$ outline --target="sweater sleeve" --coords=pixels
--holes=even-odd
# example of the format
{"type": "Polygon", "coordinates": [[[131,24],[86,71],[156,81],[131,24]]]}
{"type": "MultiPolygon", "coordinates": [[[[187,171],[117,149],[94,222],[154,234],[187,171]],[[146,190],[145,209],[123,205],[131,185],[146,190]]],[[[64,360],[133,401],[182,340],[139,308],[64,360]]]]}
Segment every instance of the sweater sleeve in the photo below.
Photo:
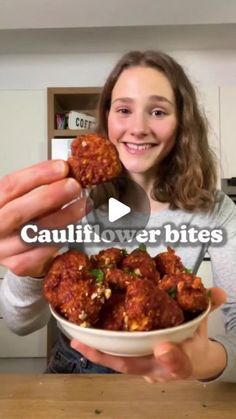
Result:
{"type": "Polygon", "coordinates": [[[217,223],[217,227],[222,228],[225,236],[224,244],[220,246],[210,246],[208,250],[211,258],[214,285],[223,288],[227,295],[227,302],[221,307],[224,315],[225,335],[218,335],[214,336],[214,340],[217,341],[223,345],[227,353],[227,365],[224,371],[217,379],[218,380],[230,382],[236,382],[236,207],[231,199],[226,196],[225,195],[219,207],[217,223]]]}
{"type": "Polygon", "coordinates": [[[43,280],[30,277],[21,277],[17,276],[10,271],[8,271],[2,282],[0,296],[0,302],[4,320],[9,328],[15,333],[19,335],[27,335],[45,326],[49,320],[50,316],[50,312],[48,304],[44,298],[42,292],[43,280]]]}

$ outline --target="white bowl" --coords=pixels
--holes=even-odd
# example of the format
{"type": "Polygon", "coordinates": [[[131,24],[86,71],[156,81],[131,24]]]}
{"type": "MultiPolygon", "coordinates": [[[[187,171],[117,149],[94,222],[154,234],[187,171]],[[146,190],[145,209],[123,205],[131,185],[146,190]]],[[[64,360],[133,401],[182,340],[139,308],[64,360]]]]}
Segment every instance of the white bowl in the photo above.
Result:
{"type": "Polygon", "coordinates": [[[178,326],[164,329],[142,332],[114,331],[91,328],[85,328],[68,321],[55,312],[53,308],[50,306],[51,312],[59,324],[60,329],[65,332],[66,337],[73,338],[89,346],[105,353],[117,356],[134,357],[149,355],[153,352],[154,347],[158,344],[164,342],[169,342],[178,343],[188,338],[192,337],[201,322],[208,314],[210,310],[210,303],[208,309],[194,319],[178,326]]]}

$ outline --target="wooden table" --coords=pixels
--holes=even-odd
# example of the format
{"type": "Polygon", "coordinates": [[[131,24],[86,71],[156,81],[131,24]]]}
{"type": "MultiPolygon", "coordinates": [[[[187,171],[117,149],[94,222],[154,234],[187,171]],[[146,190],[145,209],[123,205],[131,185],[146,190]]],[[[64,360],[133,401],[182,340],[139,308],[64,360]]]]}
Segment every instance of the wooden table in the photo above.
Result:
{"type": "Polygon", "coordinates": [[[179,382],[164,384],[148,384],[141,378],[136,376],[114,375],[1,375],[0,376],[0,419],[16,418],[23,419],[56,419],[67,418],[72,419],[76,418],[83,419],[91,418],[108,419],[183,419],[187,418],[192,419],[227,419],[236,417],[236,384],[214,383],[205,385],[197,382],[179,382]]]}

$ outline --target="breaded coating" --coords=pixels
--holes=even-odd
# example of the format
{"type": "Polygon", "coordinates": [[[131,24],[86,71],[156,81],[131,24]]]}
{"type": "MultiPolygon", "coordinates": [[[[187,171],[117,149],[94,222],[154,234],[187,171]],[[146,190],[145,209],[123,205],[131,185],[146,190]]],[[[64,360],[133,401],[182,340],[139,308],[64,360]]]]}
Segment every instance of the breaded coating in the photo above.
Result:
{"type": "Polygon", "coordinates": [[[97,327],[102,329],[113,330],[124,330],[124,326],[125,304],[125,293],[121,293],[116,291],[112,291],[111,297],[107,300],[102,308],[100,315],[100,319],[96,326],[97,327]]]}
{"type": "Polygon", "coordinates": [[[52,306],[56,307],[57,301],[58,287],[62,281],[70,281],[70,283],[76,282],[80,279],[86,278],[87,273],[91,267],[91,264],[87,255],[81,252],[73,250],[71,250],[57,256],[54,260],[51,266],[49,271],[44,280],[44,294],[46,298],[52,306]]]}
{"type": "Polygon", "coordinates": [[[110,248],[101,251],[96,255],[91,256],[90,260],[91,260],[92,265],[97,268],[117,268],[124,257],[124,253],[123,249],[114,248],[110,248]]]}
{"type": "Polygon", "coordinates": [[[92,133],[78,136],[72,143],[71,148],[71,155],[68,159],[69,168],[70,166],[69,176],[74,177],[80,184],[84,188],[104,182],[108,181],[118,176],[121,172],[122,167],[116,148],[108,139],[92,133]]]}
{"type": "Polygon", "coordinates": [[[132,331],[146,331],[151,330],[155,327],[156,313],[158,309],[156,302],[156,287],[150,280],[146,279],[137,279],[137,280],[129,284],[127,288],[125,303],[125,326],[127,330],[132,331]]]}
{"type": "Polygon", "coordinates": [[[198,313],[202,312],[207,309],[209,302],[209,296],[208,298],[207,290],[201,282],[201,278],[193,275],[191,279],[189,275],[183,274],[182,276],[182,280],[178,282],[177,289],[177,301],[179,305],[184,310],[193,313],[198,313]]]}
{"type": "Polygon", "coordinates": [[[204,311],[207,307],[209,303],[209,298],[207,294],[207,290],[202,283],[201,278],[194,275],[190,273],[185,272],[172,275],[165,275],[159,283],[158,285],[159,289],[166,291],[170,295],[175,298],[179,305],[184,311],[195,312],[200,312],[204,311]]]}
{"type": "Polygon", "coordinates": [[[125,324],[126,328],[131,331],[145,331],[176,326],[184,322],[184,316],[182,311],[175,301],[172,300],[165,292],[160,290],[156,285],[149,280],[145,279],[139,279],[129,285],[127,289],[125,309],[126,309],[125,324]]]}
{"type": "Polygon", "coordinates": [[[95,277],[90,272],[91,264],[87,255],[78,251],[72,250],[56,257],[44,281],[44,294],[48,302],[62,315],[69,320],[77,324],[88,327],[95,323],[98,319],[101,308],[109,294],[107,290],[108,286],[106,282],[101,283],[97,283],[95,277]]]}
{"type": "Polygon", "coordinates": [[[134,281],[138,278],[135,274],[124,272],[123,270],[119,269],[107,269],[105,273],[105,278],[108,284],[113,288],[126,291],[128,285],[133,281],[134,281]]]}
{"type": "Polygon", "coordinates": [[[163,252],[157,255],[153,258],[155,262],[157,270],[160,272],[161,277],[162,277],[167,274],[175,274],[180,272],[184,272],[186,270],[184,266],[181,261],[180,257],[176,255],[174,249],[167,247],[167,252],[163,252]]]}
{"type": "Polygon", "coordinates": [[[70,284],[70,287],[68,291],[68,284],[64,281],[59,288],[58,295],[58,302],[59,304],[58,309],[60,313],[70,321],[80,325],[84,327],[89,327],[93,325],[98,321],[100,312],[102,307],[105,302],[106,289],[105,284],[97,284],[93,278],[85,281],[80,280],[76,283],[70,284]]]}
{"type": "Polygon", "coordinates": [[[158,310],[156,314],[156,319],[154,329],[161,329],[178,326],[184,322],[184,315],[183,311],[176,301],[172,298],[165,292],[159,289],[156,295],[158,307],[158,310]]]}
{"type": "Polygon", "coordinates": [[[158,282],[160,277],[159,273],[156,268],[154,260],[151,257],[147,252],[139,249],[136,249],[133,251],[127,256],[123,259],[122,264],[122,268],[123,270],[127,270],[135,273],[137,276],[151,280],[156,283],[158,282]]]}

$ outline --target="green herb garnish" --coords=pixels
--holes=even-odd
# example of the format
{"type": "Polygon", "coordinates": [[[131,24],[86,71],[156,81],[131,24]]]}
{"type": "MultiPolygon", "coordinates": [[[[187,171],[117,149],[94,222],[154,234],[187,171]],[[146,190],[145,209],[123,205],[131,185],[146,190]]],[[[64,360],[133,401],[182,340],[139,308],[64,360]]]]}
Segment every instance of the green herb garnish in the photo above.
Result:
{"type": "Polygon", "coordinates": [[[192,273],[192,269],[188,268],[185,268],[185,272],[188,273],[192,273]]]}
{"type": "Polygon", "coordinates": [[[142,243],[142,244],[139,245],[138,249],[141,251],[146,252],[147,251],[146,246],[146,245],[142,243]]]}
{"type": "Polygon", "coordinates": [[[124,270],[123,271],[127,273],[132,275],[136,275],[135,272],[126,267],[122,269],[124,270]]]}
{"type": "Polygon", "coordinates": [[[94,269],[90,270],[90,273],[94,276],[96,277],[96,283],[100,283],[103,282],[104,276],[104,274],[102,270],[100,269],[94,269]]]}
{"type": "Polygon", "coordinates": [[[127,250],[124,248],[123,250],[122,248],[123,256],[127,256],[128,254],[127,250]]]}
{"type": "Polygon", "coordinates": [[[171,298],[175,298],[177,293],[177,289],[175,285],[174,287],[170,288],[167,292],[168,294],[171,298]]]}

